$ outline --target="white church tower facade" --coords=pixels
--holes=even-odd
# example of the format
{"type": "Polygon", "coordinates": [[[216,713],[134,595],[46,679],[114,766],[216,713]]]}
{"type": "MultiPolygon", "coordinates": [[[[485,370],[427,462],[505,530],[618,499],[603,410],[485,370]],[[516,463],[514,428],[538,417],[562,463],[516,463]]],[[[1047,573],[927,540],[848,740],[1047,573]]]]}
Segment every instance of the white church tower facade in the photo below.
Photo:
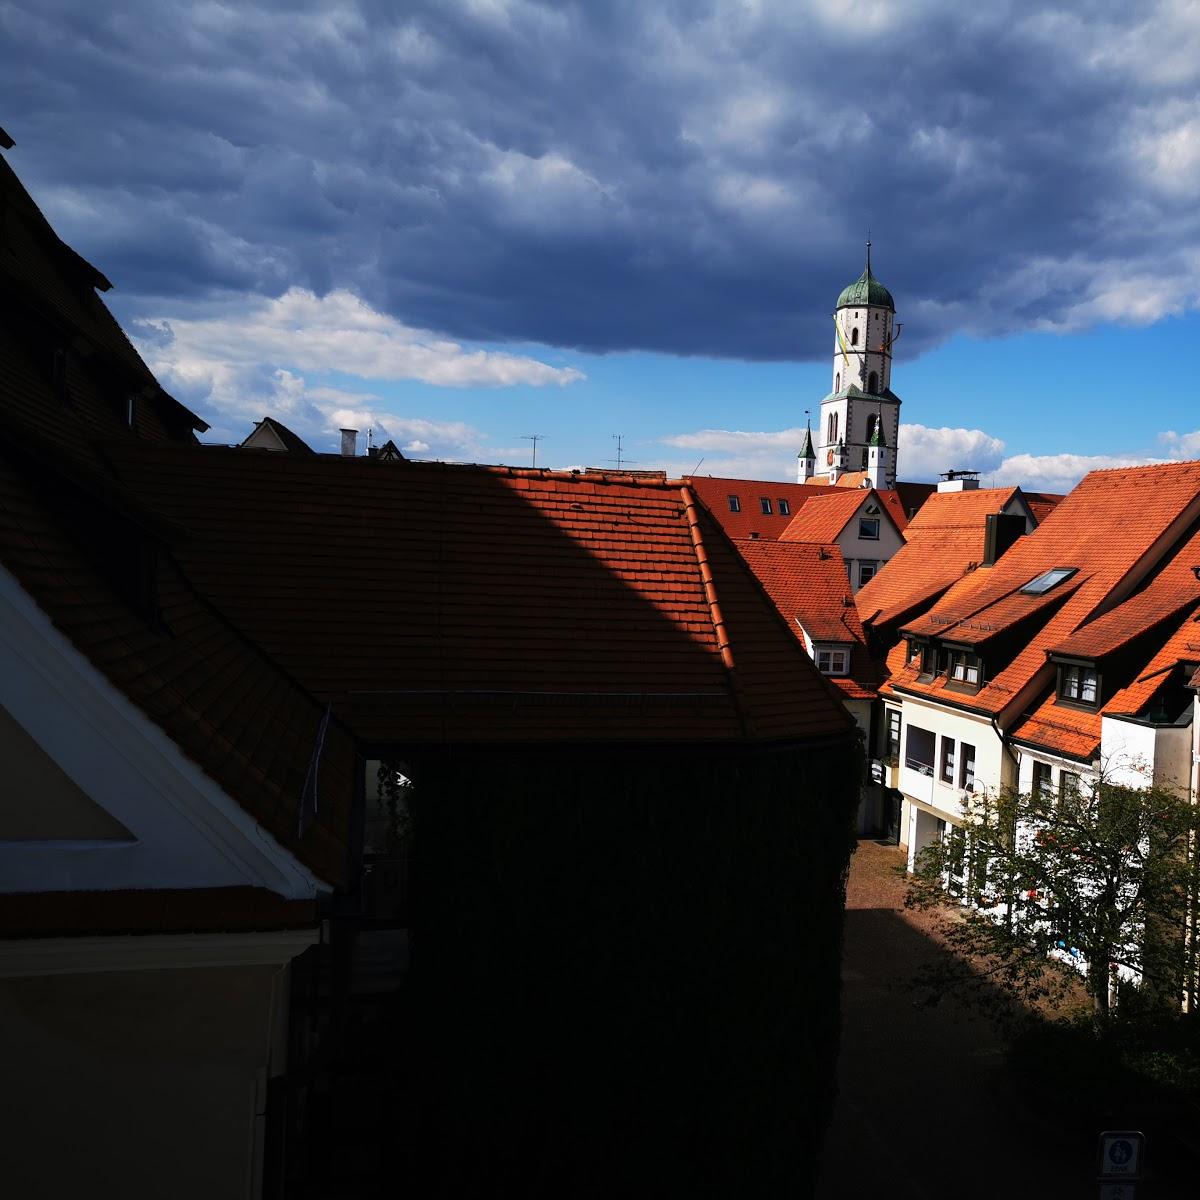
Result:
{"type": "MultiPolygon", "coordinates": [[[[889,290],[873,276],[868,241],[866,267],[862,275],[840,293],[834,315],[835,331],[831,392],[822,400],[815,473],[806,477],[812,481],[836,483],[846,472],[867,472],[872,465],[871,484],[888,488],[895,486],[900,399],[891,389],[892,348],[901,327],[895,323],[895,307],[889,290]],[[877,427],[880,432],[874,462],[870,453],[877,427]]],[[[799,482],[806,482],[803,462],[798,473],[799,482]]]]}

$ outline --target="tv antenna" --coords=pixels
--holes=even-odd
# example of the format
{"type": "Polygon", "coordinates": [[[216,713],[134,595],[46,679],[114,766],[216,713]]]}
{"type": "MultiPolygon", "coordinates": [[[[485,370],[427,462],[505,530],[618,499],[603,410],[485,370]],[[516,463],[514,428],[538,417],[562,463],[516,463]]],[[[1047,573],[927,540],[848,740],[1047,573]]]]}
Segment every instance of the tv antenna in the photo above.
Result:
{"type": "Polygon", "coordinates": [[[615,462],[617,470],[621,470],[622,465],[638,461],[624,458],[623,453],[623,435],[611,435],[617,444],[616,449],[616,458],[607,461],[615,462]]]}
{"type": "Polygon", "coordinates": [[[521,440],[529,440],[532,444],[532,467],[536,470],[537,444],[540,440],[544,440],[546,435],[536,434],[531,435],[522,435],[521,440]]]}

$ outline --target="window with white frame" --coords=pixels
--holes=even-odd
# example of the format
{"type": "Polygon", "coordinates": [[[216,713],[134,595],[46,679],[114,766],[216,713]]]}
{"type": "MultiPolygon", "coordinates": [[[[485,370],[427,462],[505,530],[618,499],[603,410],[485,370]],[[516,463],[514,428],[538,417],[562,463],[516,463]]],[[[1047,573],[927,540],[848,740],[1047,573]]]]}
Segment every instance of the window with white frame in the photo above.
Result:
{"type": "Polygon", "coordinates": [[[849,651],[843,648],[825,647],[816,647],[815,652],[815,657],[818,668],[824,675],[845,675],[848,670],[849,651]]]}

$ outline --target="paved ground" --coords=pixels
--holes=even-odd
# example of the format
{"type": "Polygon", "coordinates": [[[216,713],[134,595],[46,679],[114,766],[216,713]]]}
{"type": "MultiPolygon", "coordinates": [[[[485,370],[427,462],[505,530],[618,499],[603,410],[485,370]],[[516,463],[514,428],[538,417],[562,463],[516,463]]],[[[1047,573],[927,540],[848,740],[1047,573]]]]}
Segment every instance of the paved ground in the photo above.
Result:
{"type": "MultiPolygon", "coordinates": [[[[1002,1043],[987,1020],[946,998],[933,1008],[917,1008],[905,983],[918,963],[943,953],[927,918],[903,911],[902,857],[898,849],[863,840],[853,858],[847,898],[840,1089],[817,1192],[819,1200],[881,1196],[903,1200],[983,1200],[993,1197],[1072,1199],[1097,1196],[1094,1136],[1065,1131],[1064,1116],[1037,1096],[1015,1097],[1003,1071],[1002,1043]]],[[[1137,1200],[1155,1200],[1180,1194],[1152,1181],[1138,1187],[1137,1200]]]]}

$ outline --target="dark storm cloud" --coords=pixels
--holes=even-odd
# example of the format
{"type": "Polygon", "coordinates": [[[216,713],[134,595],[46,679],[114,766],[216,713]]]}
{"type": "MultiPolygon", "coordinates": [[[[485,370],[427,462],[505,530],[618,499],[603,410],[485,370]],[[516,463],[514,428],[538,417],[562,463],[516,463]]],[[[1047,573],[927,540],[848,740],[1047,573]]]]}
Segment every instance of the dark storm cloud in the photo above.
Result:
{"type": "Polygon", "coordinates": [[[1193,6],[1090,4],[1082,21],[1069,9],[851,0],[810,3],[544,5],[502,1],[334,5],[88,4],[0,2],[0,33],[13,49],[0,86],[0,119],[19,144],[10,157],[65,236],[119,282],[125,313],[151,312],[161,300],[346,287],[405,322],[460,338],[765,358],[825,354],[829,331],[812,319],[860,269],[864,231],[873,229],[878,272],[898,296],[909,352],[963,327],[979,333],[1155,317],[1195,302],[1200,113],[1196,99],[1198,22],[1193,6]]]}

